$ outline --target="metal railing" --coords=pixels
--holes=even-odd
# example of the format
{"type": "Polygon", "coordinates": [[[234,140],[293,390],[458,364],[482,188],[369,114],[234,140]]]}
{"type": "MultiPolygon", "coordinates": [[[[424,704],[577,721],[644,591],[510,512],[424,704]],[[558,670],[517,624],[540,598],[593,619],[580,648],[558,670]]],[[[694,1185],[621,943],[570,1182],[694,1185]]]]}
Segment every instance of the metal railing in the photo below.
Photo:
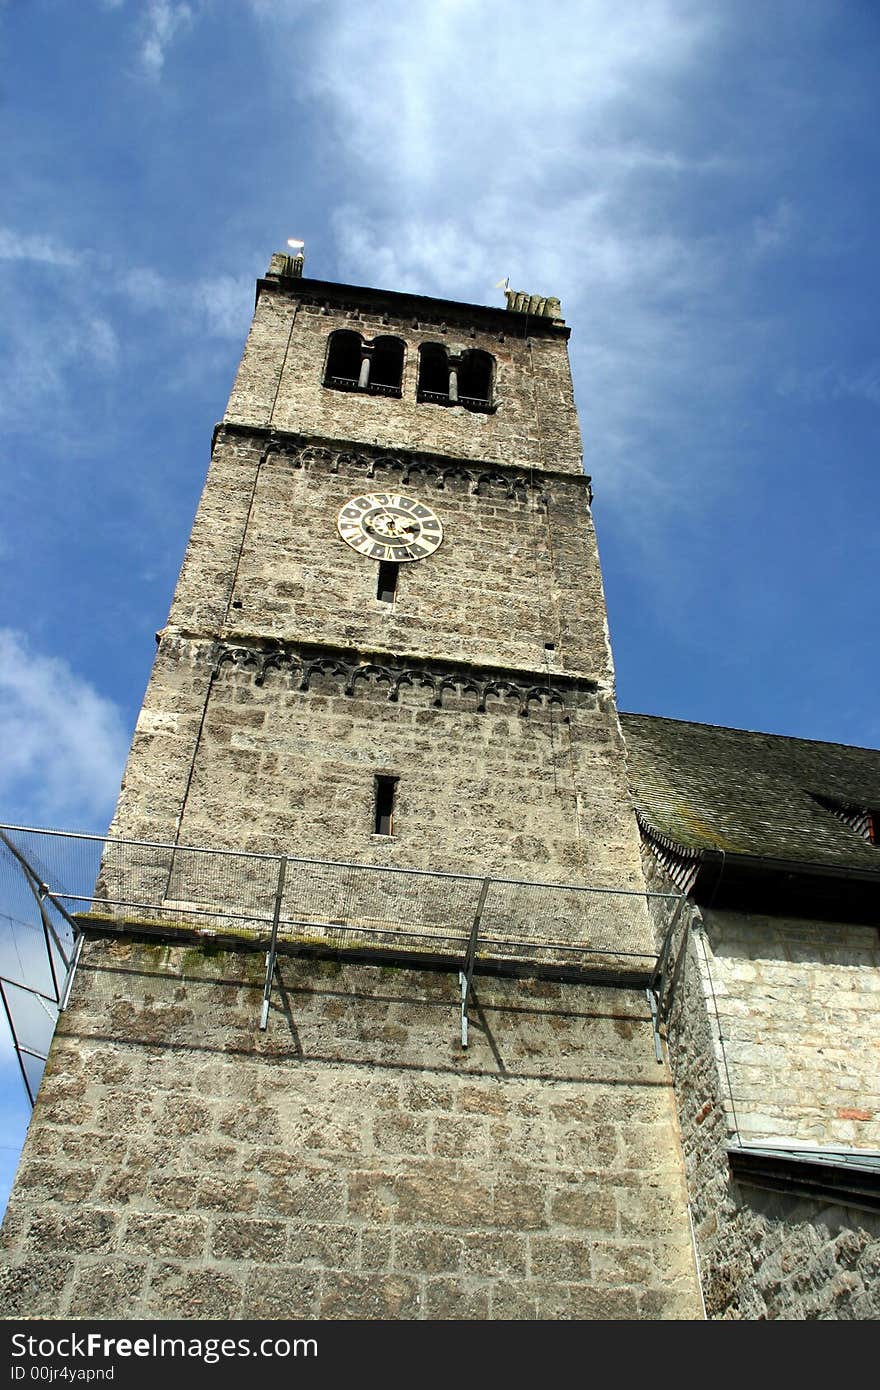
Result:
{"type": "MultiPolygon", "coordinates": [[[[357,955],[459,971],[462,991],[462,1042],[467,1046],[467,1005],[473,973],[488,969],[526,973],[552,973],[640,987],[649,985],[657,961],[649,924],[648,899],[675,895],[458,873],[169,844],[16,826],[0,826],[0,916],[8,959],[0,955],[3,990],[28,991],[52,1009],[60,1008],[81,930],[196,935],[231,947],[265,947],[267,966],[261,1025],[265,1027],[278,951],[357,955]],[[26,968],[16,940],[30,932],[32,967],[26,968]],[[9,972],[10,944],[20,953],[17,979],[9,972]],[[41,933],[42,949],[34,956],[35,933],[41,933]]],[[[3,994],[14,1037],[21,1035],[3,994]]]]}
{"type": "Polygon", "coordinates": [[[325,380],[325,385],[334,389],[398,398],[402,397],[402,390],[400,386],[386,383],[371,381],[362,387],[359,379],[334,376],[327,376],[325,380]]]}

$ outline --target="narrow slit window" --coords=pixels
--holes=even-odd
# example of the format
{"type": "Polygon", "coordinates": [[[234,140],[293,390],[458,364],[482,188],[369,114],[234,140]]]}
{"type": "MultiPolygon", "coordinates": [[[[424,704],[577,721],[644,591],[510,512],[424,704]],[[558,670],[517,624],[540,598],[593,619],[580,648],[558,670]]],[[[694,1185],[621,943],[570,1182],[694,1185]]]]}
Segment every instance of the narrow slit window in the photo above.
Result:
{"type": "Polygon", "coordinates": [[[389,603],[393,602],[395,597],[398,578],[399,564],[393,561],[382,561],[379,563],[376,599],[389,603]]]}
{"type": "Polygon", "coordinates": [[[393,813],[397,777],[377,775],[375,779],[374,804],[374,833],[378,835],[391,836],[393,832],[393,813]]]}

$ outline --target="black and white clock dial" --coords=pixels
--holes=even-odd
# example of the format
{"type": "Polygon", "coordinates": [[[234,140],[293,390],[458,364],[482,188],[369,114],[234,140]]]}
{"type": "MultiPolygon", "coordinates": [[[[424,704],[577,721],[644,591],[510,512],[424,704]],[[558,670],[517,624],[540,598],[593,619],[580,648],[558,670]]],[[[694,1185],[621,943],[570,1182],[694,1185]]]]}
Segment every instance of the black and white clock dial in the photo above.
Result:
{"type": "Polygon", "coordinates": [[[443,538],[442,526],[434,511],[417,499],[396,493],[363,494],[350,500],[340,509],[337,520],[338,532],[342,539],[361,554],[373,559],[404,562],[422,559],[435,552],[443,538]]]}

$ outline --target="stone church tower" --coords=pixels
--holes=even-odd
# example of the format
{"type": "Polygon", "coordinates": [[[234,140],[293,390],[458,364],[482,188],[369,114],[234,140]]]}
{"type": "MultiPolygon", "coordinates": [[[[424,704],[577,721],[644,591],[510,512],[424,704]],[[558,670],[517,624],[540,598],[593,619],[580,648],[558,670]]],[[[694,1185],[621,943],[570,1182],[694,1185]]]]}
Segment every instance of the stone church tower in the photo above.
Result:
{"type": "Polygon", "coordinates": [[[158,859],[130,847],[124,864],[146,866],[137,893],[108,849],[69,1008],[61,1017],[5,1227],[7,1289],[16,1313],[67,1316],[490,1318],[701,1317],[670,1076],[658,1059],[644,986],[654,950],[614,689],[599,565],[559,303],[510,293],[504,310],[303,279],[301,260],[277,254],[258,286],[255,316],[225,417],[215,432],[209,474],[135,734],[111,835],[163,851],[158,859]],[[265,865],[277,950],[262,1011],[267,943],[244,908],[265,865]],[[102,912],[101,895],[130,907],[102,912]],[[184,847],[236,853],[197,857],[184,847]]]}
{"type": "Polygon", "coordinates": [[[628,800],[599,567],[567,355],[568,330],[560,319],[310,281],[289,274],[295,263],[277,256],[259,288],[255,317],[224,420],[216,430],[211,467],[136,734],[113,829],[126,836],[421,868],[641,888],[637,830],[628,800]],[[393,805],[393,834],[374,834],[382,795],[393,805]]]}

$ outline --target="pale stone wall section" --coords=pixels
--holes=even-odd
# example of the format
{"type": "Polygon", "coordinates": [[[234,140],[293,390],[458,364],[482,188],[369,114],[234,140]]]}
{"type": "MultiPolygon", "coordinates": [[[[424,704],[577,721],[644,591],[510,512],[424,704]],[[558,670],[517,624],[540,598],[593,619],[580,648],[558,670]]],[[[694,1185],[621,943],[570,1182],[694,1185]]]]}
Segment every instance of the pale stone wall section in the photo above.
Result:
{"type": "Polygon", "coordinates": [[[600,576],[586,488],[580,479],[549,478],[549,517],[500,490],[475,496],[466,485],[426,493],[448,527],[447,539],[430,561],[402,568],[398,598],[391,608],[375,596],[376,568],[337,538],[334,519],[342,501],[371,485],[354,466],[335,475],[319,463],[298,469],[283,451],[264,453],[264,443],[221,435],[129,757],[113,828],[115,835],[388,862],[424,868],[428,845],[433,868],[641,888],[638,839],[629,804],[619,726],[611,704],[613,679],[600,576]],[[314,643],[348,648],[355,638],[362,653],[385,653],[394,660],[449,660],[508,670],[548,694],[562,693],[566,710],[534,703],[524,719],[512,700],[492,698],[485,714],[476,713],[476,696],[446,692],[438,709],[431,688],[405,685],[392,704],[383,685],[347,696],[330,680],[301,693],[288,673],[272,672],[263,688],[246,672],[213,674],[223,644],[314,643]],[[400,775],[399,835],[378,847],[370,841],[372,777],[377,772],[400,775]],[[571,687],[568,675],[596,680],[598,691],[571,687]]]}
{"type": "Polygon", "coordinates": [[[264,958],[97,939],[87,945],[70,1008],[59,1025],[4,1227],[0,1291],[6,1316],[531,1319],[698,1318],[700,1314],[669,1075],[655,1061],[645,999],[631,992],[479,978],[471,1050],[459,1046],[456,977],[367,966],[310,964],[282,958],[268,1033],[257,1031],[264,958]]]}
{"type": "MultiPolygon", "coordinates": [[[[727,1032],[748,1031],[752,1046],[769,1048],[761,1069],[762,1111],[736,1106],[742,1135],[778,1144],[802,1131],[815,1134],[815,1143],[854,1143],[835,1138],[838,1108],[848,1107],[849,1086],[840,1087],[842,1070],[817,1054],[815,1085],[798,1086],[798,1074],[787,1067],[789,1049],[796,1058],[806,1035],[808,1005],[802,1003],[798,991],[805,990],[822,1013],[815,1018],[817,1050],[829,1040],[829,1010],[839,1006],[841,956],[848,957],[850,996],[860,993],[859,980],[873,978],[866,929],[851,926],[741,918],[740,914],[711,913],[711,931],[704,930],[702,914],[694,911],[683,971],[678,982],[668,1026],[668,1040],[706,1308],[710,1318],[757,1319],[876,1319],[880,1314],[880,1217],[836,1202],[765,1191],[731,1179],[726,1149],[734,1136],[728,1090],[706,958],[708,954],[727,1050],[733,1045],[734,1066],[741,1037],[727,1041],[727,1032]],[[786,1117],[787,1135],[758,1117],[774,1107],[786,1117]],[[755,970],[757,1008],[750,1014],[746,978],[755,970]],[[823,963],[815,958],[820,940],[828,954],[823,963]],[[770,970],[758,981],[759,962],[766,960],[770,970]]],[[[858,1019],[849,1069],[856,1077],[870,1055],[861,1007],[851,1016],[858,1019]]],[[[668,891],[670,882],[646,850],[645,877],[651,891],[668,891]]],[[[663,935],[667,913],[654,898],[658,939],[663,935]]],[[[856,1090],[864,1097],[876,1079],[863,1073],[856,1090]]],[[[861,999],[877,998],[869,985],[861,999]]]]}
{"type": "Polygon", "coordinates": [[[740,1132],[744,1140],[777,1138],[817,1145],[880,1149],[880,942],[876,928],[855,924],[811,921],[706,910],[704,935],[740,1132]]]}

